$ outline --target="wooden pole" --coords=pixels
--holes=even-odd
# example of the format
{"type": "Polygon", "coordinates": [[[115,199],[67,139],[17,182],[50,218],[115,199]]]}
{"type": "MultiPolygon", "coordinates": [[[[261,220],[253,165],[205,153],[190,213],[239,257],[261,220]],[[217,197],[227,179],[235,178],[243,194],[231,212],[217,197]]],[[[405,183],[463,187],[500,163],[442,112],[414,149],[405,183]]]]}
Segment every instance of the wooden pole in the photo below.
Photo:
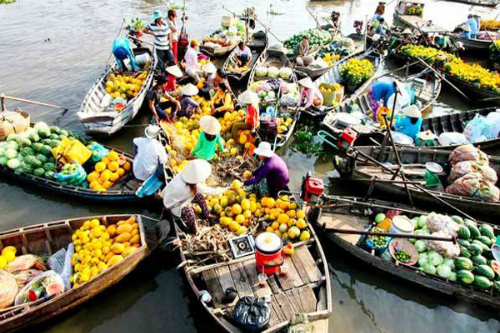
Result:
{"type": "Polygon", "coordinates": [[[379,232],[367,231],[344,229],[332,228],[328,228],[323,224],[323,229],[327,232],[346,234],[351,234],[373,236],[382,236],[396,238],[407,238],[427,240],[443,241],[456,243],[456,239],[451,237],[452,238],[442,237],[438,237],[427,235],[403,234],[399,233],[379,232]]]}
{"type": "Polygon", "coordinates": [[[2,106],[2,111],[6,110],[5,100],[8,99],[25,103],[38,105],[41,106],[53,108],[60,109],[68,110],[68,108],[63,107],[51,104],[40,102],[33,101],[29,100],[6,95],[4,94],[0,94],[0,99],[2,106]]]}
{"type": "MultiPolygon", "coordinates": [[[[116,37],[115,38],[115,39],[119,37],[121,34],[123,27],[125,23],[125,17],[122,21],[122,23],[118,33],[116,37]]],[[[109,56],[108,59],[107,64],[109,64],[113,55],[113,51],[111,51],[109,56]]]]}

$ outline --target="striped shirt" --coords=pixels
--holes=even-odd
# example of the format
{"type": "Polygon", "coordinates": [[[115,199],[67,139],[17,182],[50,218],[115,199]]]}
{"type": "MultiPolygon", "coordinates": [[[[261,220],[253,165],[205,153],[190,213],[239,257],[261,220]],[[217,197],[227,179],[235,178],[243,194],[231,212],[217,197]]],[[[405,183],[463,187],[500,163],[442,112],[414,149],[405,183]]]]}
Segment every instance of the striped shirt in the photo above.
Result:
{"type": "Polygon", "coordinates": [[[161,50],[170,50],[170,47],[168,35],[172,32],[171,31],[168,24],[163,19],[162,22],[161,26],[157,25],[155,22],[148,24],[147,29],[151,31],[154,34],[155,38],[154,44],[156,49],[161,50]]]}

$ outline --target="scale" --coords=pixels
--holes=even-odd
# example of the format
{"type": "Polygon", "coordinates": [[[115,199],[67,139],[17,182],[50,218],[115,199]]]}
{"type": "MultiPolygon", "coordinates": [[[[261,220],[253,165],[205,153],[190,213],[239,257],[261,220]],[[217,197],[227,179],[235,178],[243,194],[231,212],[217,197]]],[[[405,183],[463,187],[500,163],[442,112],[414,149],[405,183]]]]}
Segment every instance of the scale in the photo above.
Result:
{"type": "Polygon", "coordinates": [[[229,239],[228,241],[233,258],[236,259],[254,254],[255,248],[255,243],[254,239],[252,235],[245,235],[243,236],[237,237],[229,239]]]}

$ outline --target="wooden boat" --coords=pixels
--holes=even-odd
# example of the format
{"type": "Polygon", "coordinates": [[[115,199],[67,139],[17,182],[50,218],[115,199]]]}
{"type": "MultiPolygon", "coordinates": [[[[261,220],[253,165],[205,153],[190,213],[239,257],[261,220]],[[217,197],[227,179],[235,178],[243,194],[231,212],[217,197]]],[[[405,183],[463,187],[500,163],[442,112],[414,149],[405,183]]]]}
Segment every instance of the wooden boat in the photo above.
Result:
{"type": "MultiPolygon", "coordinates": [[[[493,294],[489,291],[483,291],[438,277],[434,275],[427,274],[416,267],[403,265],[384,259],[369,252],[361,247],[361,235],[343,234],[327,231],[332,228],[362,231],[370,226],[370,221],[363,213],[367,208],[378,212],[383,210],[372,205],[378,205],[386,210],[392,209],[403,210],[403,214],[410,217],[423,215],[423,213],[391,203],[375,200],[364,201],[360,198],[344,197],[330,197],[324,201],[329,205],[342,205],[338,208],[326,209],[313,211],[316,218],[311,222],[324,229],[325,238],[368,267],[377,269],[391,277],[399,279],[416,287],[424,288],[441,296],[446,296],[452,299],[461,299],[479,305],[500,309],[500,298],[498,294],[493,294]]],[[[497,226],[491,225],[496,232],[500,231],[497,226]]]]}
{"type": "MultiPolygon", "coordinates": [[[[118,282],[134,269],[149,253],[154,245],[147,242],[146,232],[144,222],[147,217],[139,215],[134,215],[140,227],[141,246],[132,254],[110,268],[103,271],[88,282],[69,290],[42,303],[27,303],[25,307],[18,307],[10,311],[0,310],[2,314],[0,321],[0,332],[11,332],[26,328],[31,325],[40,323],[63,313],[82,304],[118,282]]],[[[127,219],[132,215],[106,215],[108,216],[85,217],[40,224],[3,232],[0,233],[0,241],[3,246],[15,246],[18,254],[32,254],[44,257],[49,256],[70,244],[72,234],[83,225],[84,221],[95,218],[110,224],[127,219]]]]}
{"type": "Polygon", "coordinates": [[[426,20],[422,17],[424,12],[424,7],[426,3],[424,0],[398,0],[393,16],[393,26],[405,28],[408,27],[415,30],[420,31],[424,33],[442,33],[448,30],[444,28],[435,24],[431,20],[426,20]]]}
{"type": "MultiPolygon", "coordinates": [[[[367,92],[373,81],[380,74],[383,69],[382,62],[382,57],[375,49],[371,48],[365,51],[361,51],[345,58],[338,62],[326,73],[314,81],[315,86],[319,89],[320,85],[323,83],[331,84],[338,83],[342,83],[342,79],[340,73],[343,67],[347,64],[350,59],[360,59],[358,60],[366,59],[372,62],[374,66],[374,73],[372,77],[366,81],[354,91],[349,91],[348,87],[344,87],[344,100],[351,100],[356,98],[366,92],[367,92]]],[[[325,116],[327,112],[334,107],[330,107],[324,106],[320,108],[311,108],[305,112],[315,117],[321,117],[325,116]]]]}
{"type": "MultiPolygon", "coordinates": [[[[256,77],[256,67],[268,67],[272,66],[281,69],[282,67],[286,67],[293,68],[290,60],[282,50],[267,48],[260,56],[254,64],[249,77],[247,88],[249,88],[254,82],[258,81],[272,79],[269,77],[256,77]]],[[[296,83],[298,81],[295,73],[293,71],[289,82],[296,83]]]]}
{"type": "MultiPolygon", "coordinates": [[[[245,332],[231,321],[231,313],[236,303],[222,304],[224,293],[227,288],[235,288],[239,297],[247,296],[270,297],[271,303],[271,314],[268,326],[259,332],[266,333],[285,332],[291,318],[297,313],[306,313],[313,328],[313,333],[328,333],[328,318],[332,311],[331,290],[328,265],[320,242],[312,227],[309,225],[311,232],[311,240],[294,244],[295,252],[291,257],[286,257],[284,261],[288,268],[288,272],[285,276],[277,274],[270,275],[265,283],[259,284],[258,275],[254,256],[252,255],[226,261],[203,261],[205,257],[202,253],[198,255],[182,248],[179,249],[182,270],[191,290],[204,309],[223,332],[238,333],[245,332]],[[212,301],[208,304],[200,300],[206,290],[211,296],[212,301]]],[[[178,239],[182,239],[187,236],[174,224],[178,239]]]]}
{"type": "MultiPolygon", "coordinates": [[[[334,165],[341,175],[349,179],[360,180],[365,184],[372,186],[379,195],[389,196],[399,202],[409,200],[404,184],[389,182],[377,182],[371,180],[392,180],[392,175],[383,171],[381,167],[359,161],[351,158],[347,169],[343,168],[334,160],[334,165]]],[[[425,163],[431,162],[439,163],[446,170],[451,169],[448,160],[450,151],[401,146],[398,150],[401,161],[404,166],[404,171],[409,180],[418,182],[421,186],[425,186],[425,163]]],[[[458,208],[464,212],[493,223],[499,223],[493,220],[498,214],[500,207],[500,202],[488,202],[474,198],[461,196],[434,189],[428,189],[427,191],[458,208]]],[[[456,213],[428,194],[409,184],[408,189],[415,204],[427,207],[432,207],[450,211],[452,213],[456,213]]],[[[376,159],[382,163],[390,163],[395,164],[396,157],[392,148],[387,146],[382,154],[381,147],[368,146],[366,147],[356,147],[357,150],[376,159]]],[[[490,156],[490,165],[499,175],[500,171],[500,157],[490,156]]],[[[403,181],[399,175],[395,180],[403,181]]]]}
{"type": "Polygon", "coordinates": [[[489,51],[489,47],[493,44],[492,40],[488,39],[487,40],[479,39],[475,39],[459,36],[461,35],[455,34],[457,35],[450,35],[451,40],[455,43],[460,42],[462,43],[464,47],[466,52],[483,53],[481,54],[488,53],[489,51]]]}
{"type": "Polygon", "coordinates": [[[117,71],[117,64],[113,56],[109,64],[93,86],[90,89],[82,103],[78,115],[81,121],[84,125],[88,134],[93,134],[112,135],[121,129],[137,115],[142,105],[147,92],[153,81],[154,71],[149,68],[156,68],[156,58],[153,52],[147,48],[137,48],[133,50],[135,55],[145,54],[146,53],[150,55],[151,59],[150,65],[146,65],[148,72],[146,79],[136,97],[128,101],[127,106],[120,112],[108,111],[101,105],[107,95],[105,88],[106,80],[109,74],[117,71]]]}
{"type": "MultiPolygon", "coordinates": [[[[420,111],[425,114],[430,112],[433,104],[437,99],[441,91],[441,79],[430,70],[428,69],[420,73],[408,77],[405,82],[415,90],[415,94],[416,100],[422,104],[420,111]]],[[[351,105],[355,105],[359,106],[361,112],[368,117],[371,111],[369,96],[368,92],[365,93],[354,98],[347,99],[327,113],[321,124],[324,128],[333,133],[339,133],[343,131],[345,127],[339,124],[337,120],[337,114],[342,113],[351,113],[350,109],[351,105]]],[[[364,145],[360,142],[367,142],[365,137],[367,136],[379,138],[385,136],[376,128],[372,126],[363,126],[364,130],[360,130],[360,137],[358,137],[357,145],[364,145]]],[[[403,81],[398,77],[392,74],[390,77],[394,80],[398,80],[403,81]]]]}
{"type": "MultiPolygon", "coordinates": [[[[91,201],[121,202],[138,202],[144,200],[136,196],[136,190],[141,186],[142,182],[134,178],[131,171],[114,185],[105,192],[95,191],[89,188],[78,187],[71,185],[64,185],[56,181],[25,173],[18,173],[7,167],[0,166],[0,176],[10,179],[17,184],[21,184],[29,188],[36,188],[57,193],[64,196],[91,201]]],[[[116,151],[118,154],[123,155],[128,162],[133,163],[133,156],[113,148],[107,147],[108,149],[116,151]]]]}
{"type": "Polygon", "coordinates": [[[240,71],[228,70],[229,65],[232,63],[232,59],[236,52],[237,48],[234,48],[224,63],[223,69],[229,77],[235,80],[240,81],[248,75],[257,61],[260,55],[267,49],[268,45],[268,39],[267,34],[261,31],[253,34],[251,40],[246,44],[252,52],[252,61],[248,66],[248,70],[244,71],[240,71]]]}
{"type": "Polygon", "coordinates": [[[203,53],[212,58],[218,57],[222,57],[226,55],[232,51],[237,46],[237,42],[236,42],[226,46],[222,46],[218,48],[211,47],[206,45],[200,45],[199,50],[203,53]]]}
{"type": "Polygon", "coordinates": [[[498,1],[496,0],[448,0],[446,1],[457,2],[467,4],[474,6],[494,7],[496,7],[498,3],[498,1]]]}

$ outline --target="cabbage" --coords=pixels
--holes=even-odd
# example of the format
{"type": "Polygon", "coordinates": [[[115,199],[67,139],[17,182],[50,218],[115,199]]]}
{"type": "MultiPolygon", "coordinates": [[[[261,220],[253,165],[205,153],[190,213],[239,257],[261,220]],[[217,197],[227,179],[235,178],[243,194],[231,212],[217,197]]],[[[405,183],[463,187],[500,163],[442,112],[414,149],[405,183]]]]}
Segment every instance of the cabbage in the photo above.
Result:
{"type": "Polygon", "coordinates": [[[0,147],[0,157],[3,156],[6,150],[6,148],[0,147]]]}
{"type": "Polygon", "coordinates": [[[282,79],[288,80],[292,75],[292,69],[287,67],[282,67],[279,72],[279,77],[284,78],[282,79]]]}
{"type": "Polygon", "coordinates": [[[41,122],[37,122],[34,126],[34,129],[38,131],[41,130],[50,130],[50,128],[45,122],[39,121],[41,122]]]}
{"type": "Polygon", "coordinates": [[[279,69],[275,67],[272,66],[268,68],[268,76],[272,78],[274,78],[278,77],[279,73],[279,69]]]}
{"type": "Polygon", "coordinates": [[[423,269],[425,273],[433,275],[437,274],[436,273],[436,267],[429,263],[427,263],[423,265],[422,268],[423,269]]]}
{"type": "Polygon", "coordinates": [[[429,231],[428,230],[420,229],[413,232],[415,233],[413,234],[418,235],[430,235],[429,231]]]}
{"type": "Polygon", "coordinates": [[[6,141],[10,142],[11,141],[16,141],[18,136],[19,135],[15,133],[11,133],[11,134],[7,136],[6,141]]]}
{"type": "Polygon", "coordinates": [[[17,157],[17,154],[18,156],[17,150],[9,148],[5,151],[4,156],[5,156],[9,159],[12,159],[17,157]]]}
{"type": "Polygon", "coordinates": [[[427,225],[426,224],[427,216],[423,215],[419,217],[417,221],[418,227],[420,229],[427,225]]]}
{"type": "Polygon", "coordinates": [[[437,266],[441,265],[444,261],[442,256],[440,254],[435,251],[429,251],[428,254],[428,260],[433,266],[437,266]]]}
{"type": "Polygon", "coordinates": [[[2,166],[6,166],[8,162],[8,158],[6,156],[2,156],[1,158],[0,156],[0,165],[2,166]]]}
{"type": "Polygon", "coordinates": [[[267,95],[267,91],[262,90],[262,92],[261,90],[258,94],[258,97],[261,99],[265,98],[267,95]]]}
{"type": "Polygon", "coordinates": [[[454,259],[449,258],[445,258],[443,264],[448,266],[451,270],[454,270],[455,268],[454,259]]]}
{"type": "Polygon", "coordinates": [[[451,272],[451,273],[448,279],[451,281],[455,282],[457,281],[457,277],[455,272],[451,272]]]}
{"type": "Polygon", "coordinates": [[[268,72],[268,69],[265,67],[260,66],[256,68],[256,74],[258,77],[262,77],[267,76],[268,72]]]}
{"type": "Polygon", "coordinates": [[[448,279],[451,275],[452,272],[450,267],[448,265],[442,264],[437,267],[437,275],[438,275],[443,278],[448,279]]]}
{"type": "Polygon", "coordinates": [[[10,159],[7,163],[7,166],[12,169],[16,169],[20,167],[21,166],[21,162],[16,158],[12,158],[14,159],[10,159]]]}
{"type": "Polygon", "coordinates": [[[426,251],[426,242],[423,240],[417,240],[415,243],[415,247],[419,253],[426,251]]]}
{"type": "Polygon", "coordinates": [[[19,144],[17,142],[13,141],[9,141],[7,144],[7,148],[10,149],[18,150],[19,148],[19,144]]]}
{"type": "Polygon", "coordinates": [[[426,257],[421,257],[420,259],[419,257],[418,263],[420,267],[422,267],[426,265],[427,263],[428,265],[428,258],[426,257]]]}

